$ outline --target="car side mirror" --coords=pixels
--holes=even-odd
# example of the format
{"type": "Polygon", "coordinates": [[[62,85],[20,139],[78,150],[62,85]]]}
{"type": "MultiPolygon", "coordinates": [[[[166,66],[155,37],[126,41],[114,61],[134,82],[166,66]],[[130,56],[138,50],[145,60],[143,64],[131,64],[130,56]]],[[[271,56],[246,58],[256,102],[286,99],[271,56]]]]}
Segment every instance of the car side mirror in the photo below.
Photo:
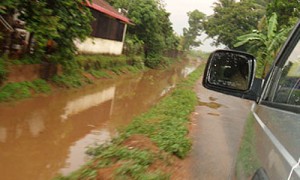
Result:
{"type": "Polygon", "coordinates": [[[217,50],[211,54],[208,60],[205,71],[203,80],[203,84],[206,88],[223,93],[239,97],[242,97],[247,99],[256,100],[257,94],[251,91],[255,78],[255,70],[256,62],[255,57],[251,55],[243,52],[228,50],[217,50]]]}

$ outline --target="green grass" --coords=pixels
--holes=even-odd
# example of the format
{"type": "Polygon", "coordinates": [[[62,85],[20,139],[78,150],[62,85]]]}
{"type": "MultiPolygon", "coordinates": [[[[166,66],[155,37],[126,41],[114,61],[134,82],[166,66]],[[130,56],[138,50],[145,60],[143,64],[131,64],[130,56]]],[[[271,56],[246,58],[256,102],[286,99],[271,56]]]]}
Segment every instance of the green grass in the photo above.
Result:
{"type": "Polygon", "coordinates": [[[25,56],[19,59],[15,59],[10,61],[11,64],[19,65],[32,64],[40,64],[41,62],[41,57],[35,57],[25,56]]]}
{"type": "Polygon", "coordinates": [[[149,167],[155,162],[159,160],[167,165],[171,165],[170,155],[174,155],[180,158],[185,158],[191,148],[191,141],[187,136],[188,132],[189,114],[193,111],[198,101],[194,88],[195,83],[199,78],[203,71],[203,66],[194,72],[185,80],[181,82],[173,92],[165,97],[156,105],[147,112],[133,119],[133,121],[124,129],[120,132],[119,136],[108,143],[89,150],[88,154],[95,156],[93,160],[79,170],[66,177],[58,177],[59,180],[76,179],[95,179],[97,175],[98,169],[111,167],[117,164],[119,165],[116,169],[113,175],[115,179],[162,179],[160,180],[170,179],[170,174],[163,172],[158,169],[154,171],[149,171],[149,167]],[[148,138],[158,146],[160,152],[156,152],[136,148],[130,149],[123,144],[128,138],[135,135],[141,135],[148,138]]]}
{"type": "Polygon", "coordinates": [[[61,87],[72,88],[77,88],[81,87],[86,84],[90,83],[92,82],[79,73],[73,73],[71,74],[55,75],[52,79],[53,82],[57,85],[61,87]]]}
{"type": "Polygon", "coordinates": [[[242,141],[239,152],[236,165],[237,177],[237,179],[249,179],[255,172],[260,166],[260,163],[258,157],[257,159],[257,155],[255,147],[255,131],[254,127],[255,121],[253,115],[249,116],[246,123],[244,135],[242,141]]]}
{"type": "Polygon", "coordinates": [[[113,77],[106,72],[102,70],[89,70],[88,72],[92,75],[97,78],[111,78],[113,77]]]}
{"type": "Polygon", "coordinates": [[[0,102],[5,102],[9,101],[18,100],[26,98],[32,97],[33,94],[32,91],[36,94],[45,93],[47,93],[51,91],[51,87],[47,84],[47,82],[41,79],[37,79],[37,80],[29,82],[29,81],[20,82],[16,83],[9,83],[4,86],[0,88],[0,102]]]}
{"type": "Polygon", "coordinates": [[[117,67],[124,66],[128,64],[128,58],[125,56],[115,56],[97,55],[80,55],[76,57],[76,62],[82,67],[86,70],[90,70],[91,69],[96,70],[114,68],[112,67],[117,67]]]}

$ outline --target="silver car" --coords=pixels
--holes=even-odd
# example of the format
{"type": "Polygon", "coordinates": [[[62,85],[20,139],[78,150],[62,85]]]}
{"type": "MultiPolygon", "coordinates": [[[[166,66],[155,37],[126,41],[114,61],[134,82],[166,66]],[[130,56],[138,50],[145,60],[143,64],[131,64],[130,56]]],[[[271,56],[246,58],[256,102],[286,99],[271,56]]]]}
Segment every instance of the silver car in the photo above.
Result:
{"type": "Polygon", "coordinates": [[[265,179],[276,180],[291,179],[300,179],[300,76],[300,21],[296,26],[275,60],[265,79],[259,79],[255,77],[256,60],[253,56],[242,52],[227,50],[218,50],[211,54],[207,64],[203,80],[203,85],[208,89],[254,101],[251,113],[244,131],[244,134],[236,164],[236,175],[237,179],[247,179],[251,178],[256,180],[265,179]]]}

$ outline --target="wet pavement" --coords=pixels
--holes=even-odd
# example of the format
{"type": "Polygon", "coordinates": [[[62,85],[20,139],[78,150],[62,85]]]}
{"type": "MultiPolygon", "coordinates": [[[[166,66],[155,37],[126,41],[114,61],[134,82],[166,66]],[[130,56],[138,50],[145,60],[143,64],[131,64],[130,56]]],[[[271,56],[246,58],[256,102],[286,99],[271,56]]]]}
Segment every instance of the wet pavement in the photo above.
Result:
{"type": "Polygon", "coordinates": [[[201,79],[197,82],[196,89],[197,95],[200,101],[193,115],[190,135],[193,142],[193,146],[190,154],[186,161],[188,162],[186,166],[189,176],[187,179],[200,180],[225,180],[234,179],[234,170],[236,158],[243,132],[244,125],[250,110],[251,102],[249,101],[219,93],[205,89],[201,84],[201,79]]]}
{"type": "Polygon", "coordinates": [[[44,180],[53,178],[59,173],[66,174],[78,168],[86,162],[89,158],[85,153],[88,147],[108,141],[117,134],[117,129],[125,126],[136,116],[144,112],[172,89],[179,79],[186,76],[195,69],[197,64],[186,62],[164,71],[152,70],[134,75],[125,75],[117,78],[117,79],[103,80],[83,88],[58,92],[36,98],[28,99],[14,103],[0,103],[0,179],[11,180],[44,180]]]}

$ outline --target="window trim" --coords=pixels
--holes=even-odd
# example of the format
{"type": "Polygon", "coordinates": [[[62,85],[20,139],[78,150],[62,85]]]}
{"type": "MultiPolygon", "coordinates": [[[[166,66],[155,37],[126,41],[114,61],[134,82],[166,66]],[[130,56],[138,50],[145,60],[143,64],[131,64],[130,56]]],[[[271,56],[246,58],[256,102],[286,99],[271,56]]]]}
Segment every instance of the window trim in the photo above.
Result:
{"type": "Polygon", "coordinates": [[[260,104],[262,105],[266,105],[266,106],[274,108],[283,110],[292,112],[297,113],[299,114],[300,112],[300,106],[296,106],[294,105],[281,103],[273,102],[262,100],[260,104]]]}
{"type": "Polygon", "coordinates": [[[259,103],[265,105],[276,108],[284,110],[293,112],[300,113],[300,106],[297,106],[288,104],[273,102],[273,99],[269,100],[266,100],[267,96],[272,90],[273,79],[277,77],[278,77],[278,68],[282,68],[284,66],[290,55],[293,51],[297,44],[300,43],[300,20],[291,33],[289,37],[280,51],[272,66],[271,70],[266,77],[267,80],[264,86],[262,94],[260,98],[259,103]]]}

